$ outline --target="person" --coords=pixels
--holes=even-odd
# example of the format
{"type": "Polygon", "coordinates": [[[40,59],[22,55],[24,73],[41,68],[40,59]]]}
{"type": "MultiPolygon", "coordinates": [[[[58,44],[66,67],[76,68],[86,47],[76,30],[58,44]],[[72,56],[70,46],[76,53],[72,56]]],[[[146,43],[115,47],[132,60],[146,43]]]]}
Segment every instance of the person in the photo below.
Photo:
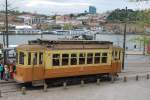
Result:
{"type": "Polygon", "coordinates": [[[8,81],[9,77],[9,69],[7,65],[4,66],[5,72],[5,80],[8,81]]]}
{"type": "Polygon", "coordinates": [[[0,79],[3,80],[3,76],[4,70],[3,64],[0,63],[0,79]]]}
{"type": "Polygon", "coordinates": [[[14,69],[13,71],[14,67],[13,69],[14,65],[11,63],[9,66],[10,71],[9,69],[10,75],[10,79],[14,79],[13,78],[14,69]]]}

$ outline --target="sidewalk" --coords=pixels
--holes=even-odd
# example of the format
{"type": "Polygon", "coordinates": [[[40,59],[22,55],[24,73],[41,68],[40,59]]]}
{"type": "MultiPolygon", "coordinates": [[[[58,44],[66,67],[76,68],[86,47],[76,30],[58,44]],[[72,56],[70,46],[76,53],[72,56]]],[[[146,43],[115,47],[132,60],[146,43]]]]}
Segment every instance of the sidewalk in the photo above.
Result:
{"type": "Polygon", "coordinates": [[[126,51],[126,54],[129,55],[143,55],[143,51],[126,51]]]}

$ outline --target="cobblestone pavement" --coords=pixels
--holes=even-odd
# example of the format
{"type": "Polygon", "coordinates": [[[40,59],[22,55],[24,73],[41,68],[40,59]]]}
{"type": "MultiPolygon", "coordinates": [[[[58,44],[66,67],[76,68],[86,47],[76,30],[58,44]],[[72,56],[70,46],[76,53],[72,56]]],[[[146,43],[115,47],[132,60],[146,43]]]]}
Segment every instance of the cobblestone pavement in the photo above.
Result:
{"type": "MultiPolygon", "coordinates": [[[[150,87],[149,89],[150,83],[150,79],[148,80],[144,77],[145,78],[138,80],[140,81],[135,81],[135,78],[126,82],[120,81],[116,81],[115,83],[107,82],[101,82],[100,85],[96,85],[95,83],[89,84],[87,84],[83,87],[79,86],[81,85],[70,86],[66,89],[64,89],[61,87],[53,88],[49,88],[47,92],[43,92],[43,90],[42,89],[34,90],[27,91],[26,95],[22,95],[20,91],[18,92],[14,92],[2,94],[2,96],[0,99],[1,100],[150,100],[150,94],[149,96],[150,91],[150,87]]],[[[126,58],[125,66],[125,70],[120,74],[120,76],[123,75],[142,74],[150,73],[150,58],[149,56],[137,55],[128,55],[126,58]]],[[[1,85],[0,87],[1,89],[1,85]]]]}

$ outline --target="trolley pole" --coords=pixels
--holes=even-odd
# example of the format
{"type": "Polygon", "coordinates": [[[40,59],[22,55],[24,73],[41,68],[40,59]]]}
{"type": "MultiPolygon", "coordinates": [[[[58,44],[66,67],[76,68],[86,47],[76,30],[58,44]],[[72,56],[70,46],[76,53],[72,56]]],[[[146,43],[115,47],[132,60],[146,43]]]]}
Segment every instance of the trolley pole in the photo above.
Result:
{"type": "Polygon", "coordinates": [[[126,35],[127,21],[127,17],[128,13],[127,15],[127,9],[128,11],[127,6],[125,10],[126,15],[124,27],[124,31],[123,40],[123,52],[122,65],[122,69],[124,70],[125,63],[125,59],[126,49],[126,35]]]}

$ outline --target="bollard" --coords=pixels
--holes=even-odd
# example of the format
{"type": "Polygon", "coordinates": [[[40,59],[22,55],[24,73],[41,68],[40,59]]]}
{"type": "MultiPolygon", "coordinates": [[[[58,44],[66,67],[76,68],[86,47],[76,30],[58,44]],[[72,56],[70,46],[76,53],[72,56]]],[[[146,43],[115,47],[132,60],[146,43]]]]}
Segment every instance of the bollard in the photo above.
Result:
{"type": "Polygon", "coordinates": [[[85,86],[84,85],[84,80],[81,80],[81,87],[85,86]]]}
{"type": "Polygon", "coordinates": [[[127,82],[127,78],[128,77],[124,76],[123,81],[126,82],[127,82]]]}
{"type": "Polygon", "coordinates": [[[147,75],[147,79],[149,79],[150,75],[148,73],[147,75]]]}
{"type": "Polygon", "coordinates": [[[114,75],[112,75],[111,82],[114,83],[115,79],[114,75]]]}
{"type": "Polygon", "coordinates": [[[137,74],[136,76],[136,81],[140,80],[139,79],[139,76],[137,74]]]}
{"type": "Polygon", "coordinates": [[[21,90],[22,94],[25,95],[26,93],[26,87],[22,87],[21,90]]]}
{"type": "Polygon", "coordinates": [[[48,87],[46,83],[44,83],[44,90],[42,91],[47,92],[47,87],[48,87]]]}
{"type": "Polygon", "coordinates": [[[100,85],[100,79],[97,79],[97,85],[100,85]]]}
{"type": "Polygon", "coordinates": [[[67,89],[67,82],[63,82],[63,88],[66,89],[67,89]]]}
{"type": "Polygon", "coordinates": [[[2,93],[0,89],[0,99],[2,97],[2,93]]]}

